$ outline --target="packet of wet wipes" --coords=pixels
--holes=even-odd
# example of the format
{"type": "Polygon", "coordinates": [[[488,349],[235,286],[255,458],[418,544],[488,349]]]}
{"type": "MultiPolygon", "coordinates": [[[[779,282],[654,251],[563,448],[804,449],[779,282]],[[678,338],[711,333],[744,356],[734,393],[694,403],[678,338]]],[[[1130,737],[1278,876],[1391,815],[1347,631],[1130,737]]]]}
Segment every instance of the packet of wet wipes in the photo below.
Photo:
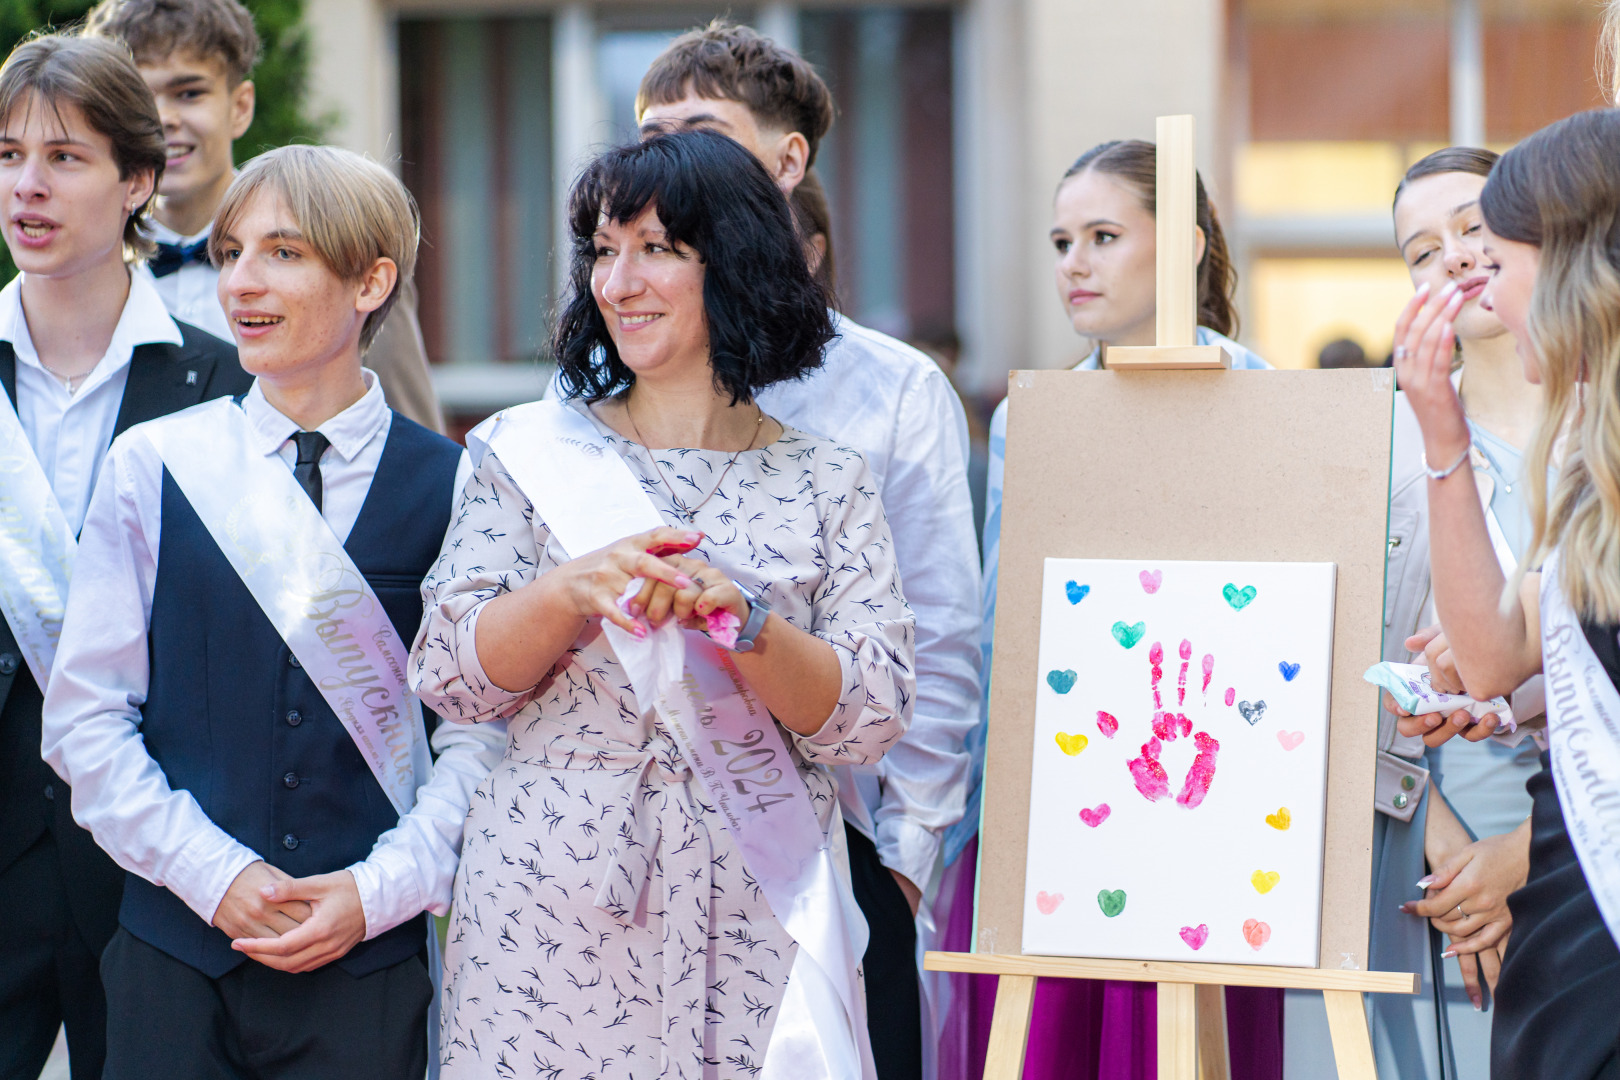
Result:
{"type": "Polygon", "coordinates": [[[1437,713],[1449,715],[1461,710],[1469,712],[1476,720],[1494,712],[1499,719],[1499,733],[1516,731],[1516,723],[1507,699],[1500,697],[1481,702],[1466,695],[1443,693],[1431,687],[1429,669],[1425,665],[1382,662],[1370,668],[1364,675],[1365,680],[1388,691],[1401,708],[1414,715],[1437,713]]]}

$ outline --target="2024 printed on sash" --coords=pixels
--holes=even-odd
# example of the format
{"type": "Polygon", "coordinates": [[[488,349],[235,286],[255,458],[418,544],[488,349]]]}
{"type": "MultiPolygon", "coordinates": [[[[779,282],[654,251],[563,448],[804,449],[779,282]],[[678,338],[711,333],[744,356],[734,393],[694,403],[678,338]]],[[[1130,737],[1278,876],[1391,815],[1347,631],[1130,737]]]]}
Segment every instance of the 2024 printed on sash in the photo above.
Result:
{"type": "Polygon", "coordinates": [[[1022,951],[1032,954],[1308,966],[1318,963],[1335,570],[1329,563],[1149,562],[1048,558],[1044,570],[1022,951]]]}

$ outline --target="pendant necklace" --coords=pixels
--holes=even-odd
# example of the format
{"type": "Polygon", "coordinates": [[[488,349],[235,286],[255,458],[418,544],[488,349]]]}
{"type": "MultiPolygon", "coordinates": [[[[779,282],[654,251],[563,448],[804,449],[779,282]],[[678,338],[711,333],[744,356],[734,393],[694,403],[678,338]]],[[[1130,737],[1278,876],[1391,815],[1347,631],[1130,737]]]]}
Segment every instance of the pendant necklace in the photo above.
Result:
{"type": "Polygon", "coordinates": [[[693,523],[696,513],[717,494],[722,484],[741,455],[753,449],[765,417],[756,404],[758,415],[755,432],[748,445],[731,456],[715,485],[706,496],[695,504],[689,505],[678,496],[673,485],[663,471],[652,448],[648,446],[635,421],[627,399],[625,405],[626,416],[638,441],[646,450],[661,483],[665,486],[675,510],[689,525],[693,523]]]}

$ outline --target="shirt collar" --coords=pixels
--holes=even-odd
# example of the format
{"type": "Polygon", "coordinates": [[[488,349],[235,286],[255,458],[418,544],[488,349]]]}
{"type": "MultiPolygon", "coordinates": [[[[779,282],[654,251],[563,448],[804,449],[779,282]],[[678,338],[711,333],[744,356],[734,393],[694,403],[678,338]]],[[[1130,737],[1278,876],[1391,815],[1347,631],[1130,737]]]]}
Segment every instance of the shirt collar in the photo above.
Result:
{"type": "MultiPolygon", "coordinates": [[[[358,401],[320,425],[315,429],[327,437],[333,449],[347,462],[352,462],[367,445],[387,429],[391,416],[378,378],[372,370],[362,368],[367,390],[358,401]]],[[[258,452],[267,456],[276,452],[300,429],[297,423],[276,409],[263,394],[261,383],[257,378],[243,401],[243,408],[252,430],[251,443],[258,452]]]]}
{"type": "MultiPolygon", "coordinates": [[[[92,380],[99,382],[128,363],[136,346],[152,343],[184,344],[178,325],[169,314],[149,277],[132,271],[128,296],[103,359],[92,374],[92,380]]],[[[23,274],[19,274],[0,291],[0,340],[11,343],[18,360],[42,368],[28,328],[21,297],[23,274]]]]}
{"type": "Polygon", "coordinates": [[[183,236],[160,222],[155,217],[151,217],[142,225],[142,229],[155,241],[168,244],[183,245],[192,244],[209,236],[211,231],[212,221],[196,234],[189,236],[183,236]]]}

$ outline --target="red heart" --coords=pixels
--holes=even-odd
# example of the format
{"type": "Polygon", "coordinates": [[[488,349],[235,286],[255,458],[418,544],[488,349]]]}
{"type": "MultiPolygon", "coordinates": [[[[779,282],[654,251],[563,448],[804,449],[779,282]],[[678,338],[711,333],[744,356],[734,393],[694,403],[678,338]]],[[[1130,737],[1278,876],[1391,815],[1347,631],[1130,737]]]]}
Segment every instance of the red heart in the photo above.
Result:
{"type": "Polygon", "coordinates": [[[1200,924],[1196,927],[1182,927],[1179,932],[1181,939],[1193,950],[1199,950],[1206,943],[1208,936],[1208,929],[1207,924],[1200,924]]]}
{"type": "Polygon", "coordinates": [[[1036,896],[1036,905],[1041,914],[1048,915],[1053,913],[1064,900],[1064,894],[1049,894],[1041,890],[1036,896]]]}
{"type": "Polygon", "coordinates": [[[1083,809],[1079,811],[1079,816],[1085,825],[1092,828],[1098,827],[1110,816],[1111,810],[1110,806],[1104,802],[1094,809],[1083,809]]]}
{"type": "Polygon", "coordinates": [[[1253,950],[1258,951],[1269,941],[1271,934],[1271,929],[1267,923],[1251,918],[1246,920],[1243,925],[1243,936],[1253,950]]]}
{"type": "Polygon", "coordinates": [[[1113,715],[1104,711],[1098,710],[1096,721],[1100,732],[1106,737],[1111,739],[1117,733],[1119,722],[1113,715]]]}

